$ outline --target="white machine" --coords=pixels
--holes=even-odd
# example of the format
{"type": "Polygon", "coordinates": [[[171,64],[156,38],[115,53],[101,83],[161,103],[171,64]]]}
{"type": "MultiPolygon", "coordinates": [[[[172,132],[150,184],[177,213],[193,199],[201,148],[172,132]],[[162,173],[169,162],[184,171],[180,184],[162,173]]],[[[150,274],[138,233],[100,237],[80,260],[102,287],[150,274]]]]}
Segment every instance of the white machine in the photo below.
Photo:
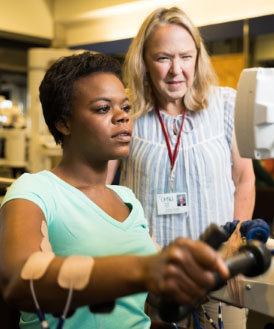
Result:
{"type": "MultiPolygon", "coordinates": [[[[238,84],[235,111],[235,127],[238,144],[241,156],[256,159],[261,159],[274,158],[274,68],[253,68],[243,70],[238,84]]],[[[270,269],[264,274],[254,278],[243,277],[241,281],[243,288],[243,306],[249,309],[265,315],[272,319],[271,323],[274,323],[274,262],[272,262],[270,269]]],[[[226,286],[221,289],[210,294],[213,298],[236,305],[226,286]]],[[[274,240],[270,239],[266,242],[269,249],[274,249],[274,240]]],[[[273,209],[273,218],[274,216],[274,207],[273,209]]]]}
{"type": "Polygon", "coordinates": [[[274,68],[253,68],[243,70],[238,84],[235,109],[235,127],[238,144],[241,156],[256,159],[261,159],[274,158],[274,68]]]}

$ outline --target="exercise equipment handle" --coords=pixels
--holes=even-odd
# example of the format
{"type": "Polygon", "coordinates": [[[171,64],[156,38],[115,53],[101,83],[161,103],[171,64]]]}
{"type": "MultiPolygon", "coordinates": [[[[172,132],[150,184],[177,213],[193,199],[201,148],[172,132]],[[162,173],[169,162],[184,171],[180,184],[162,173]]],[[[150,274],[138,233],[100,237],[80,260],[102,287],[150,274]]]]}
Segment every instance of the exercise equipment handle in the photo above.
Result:
{"type": "MultiPolygon", "coordinates": [[[[228,267],[230,274],[230,278],[231,278],[240,273],[251,277],[259,275],[263,273],[270,267],[271,261],[271,254],[264,244],[258,241],[254,240],[249,242],[244,246],[241,247],[236,255],[226,260],[226,264],[228,267]]],[[[162,300],[161,300],[159,304],[159,314],[162,320],[166,322],[176,322],[184,318],[193,310],[193,306],[184,305],[180,305],[162,300]]],[[[215,276],[215,284],[208,292],[219,289],[221,287],[226,283],[217,273],[215,276]]]]}

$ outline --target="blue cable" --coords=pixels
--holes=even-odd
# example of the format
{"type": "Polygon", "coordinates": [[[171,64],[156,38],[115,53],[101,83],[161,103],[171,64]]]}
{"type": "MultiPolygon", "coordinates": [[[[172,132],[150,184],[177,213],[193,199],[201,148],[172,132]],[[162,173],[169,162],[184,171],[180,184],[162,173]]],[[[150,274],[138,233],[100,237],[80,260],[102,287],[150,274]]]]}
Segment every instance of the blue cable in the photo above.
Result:
{"type": "Polygon", "coordinates": [[[196,311],[192,311],[192,313],[194,324],[194,328],[197,329],[204,329],[200,324],[198,319],[196,311]]]}
{"type": "Polygon", "coordinates": [[[48,322],[47,322],[44,314],[40,307],[35,293],[33,281],[32,279],[29,280],[30,284],[30,288],[32,297],[35,305],[36,311],[36,313],[38,317],[42,328],[45,329],[49,329],[49,327],[48,322]]]}
{"type": "Polygon", "coordinates": [[[36,311],[36,313],[38,317],[42,328],[45,329],[49,329],[49,326],[45,318],[44,314],[40,308],[37,308],[36,311]]]}
{"type": "Polygon", "coordinates": [[[67,299],[63,313],[59,318],[59,320],[56,329],[62,329],[64,325],[64,323],[68,314],[72,299],[73,292],[73,288],[71,287],[70,286],[67,299]]]}
{"type": "Polygon", "coordinates": [[[57,325],[56,329],[62,329],[65,321],[65,317],[63,315],[59,317],[58,325],[57,325]]]}
{"type": "MultiPolygon", "coordinates": [[[[209,315],[203,306],[201,305],[203,311],[206,318],[214,329],[225,329],[224,328],[222,317],[222,308],[221,303],[219,303],[218,310],[218,328],[217,327],[213,320],[209,315]]],[[[197,314],[194,310],[192,313],[193,316],[194,326],[195,329],[203,329],[203,328],[200,324],[198,319],[197,314]]]]}
{"type": "Polygon", "coordinates": [[[214,329],[218,329],[213,320],[206,311],[202,306],[202,308],[207,319],[211,325],[214,329]]]}
{"type": "Polygon", "coordinates": [[[219,329],[224,329],[222,317],[222,308],[221,303],[219,303],[218,310],[218,323],[219,329]]]}

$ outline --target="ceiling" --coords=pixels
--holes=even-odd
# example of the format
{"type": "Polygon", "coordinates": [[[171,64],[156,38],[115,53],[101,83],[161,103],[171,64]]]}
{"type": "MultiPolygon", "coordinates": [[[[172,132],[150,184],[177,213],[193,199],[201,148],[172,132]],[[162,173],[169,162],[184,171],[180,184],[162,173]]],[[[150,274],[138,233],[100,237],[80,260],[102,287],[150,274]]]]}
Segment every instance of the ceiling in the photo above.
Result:
{"type": "Polygon", "coordinates": [[[54,19],[59,22],[67,23],[67,24],[81,20],[102,19],[108,17],[113,17],[118,14],[125,15],[133,17],[145,15],[157,7],[170,7],[174,5],[179,7],[185,11],[192,19],[196,25],[200,26],[248,18],[274,14],[274,0],[233,0],[227,1],[221,0],[156,0],[102,0],[98,1],[86,0],[78,0],[76,6],[74,0],[52,0],[54,9],[54,19]]]}

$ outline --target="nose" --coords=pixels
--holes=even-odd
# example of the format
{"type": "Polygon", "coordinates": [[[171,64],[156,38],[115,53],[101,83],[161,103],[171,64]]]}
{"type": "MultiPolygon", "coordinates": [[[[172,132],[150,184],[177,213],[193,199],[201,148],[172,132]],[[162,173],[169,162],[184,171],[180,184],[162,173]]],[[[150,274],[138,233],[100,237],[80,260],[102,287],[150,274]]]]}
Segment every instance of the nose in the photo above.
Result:
{"type": "Polygon", "coordinates": [[[130,121],[130,117],[128,112],[124,111],[123,109],[117,108],[114,110],[113,119],[112,117],[113,124],[126,123],[130,121]]]}
{"type": "Polygon", "coordinates": [[[172,59],[170,68],[170,72],[175,75],[181,73],[182,69],[181,62],[179,59],[175,58],[173,59],[172,59]]]}

